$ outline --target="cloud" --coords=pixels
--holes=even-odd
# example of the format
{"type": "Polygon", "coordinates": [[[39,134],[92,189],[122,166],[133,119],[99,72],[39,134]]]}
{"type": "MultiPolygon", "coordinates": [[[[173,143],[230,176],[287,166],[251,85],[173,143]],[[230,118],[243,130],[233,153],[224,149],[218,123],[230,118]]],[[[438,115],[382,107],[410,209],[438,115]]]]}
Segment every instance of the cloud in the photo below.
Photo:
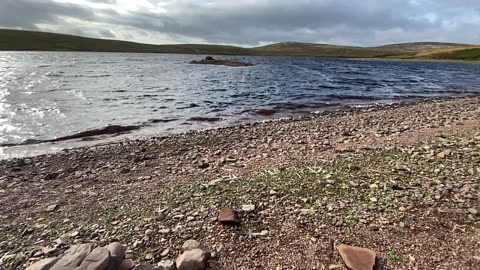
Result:
{"type": "Polygon", "coordinates": [[[125,38],[130,40],[154,43],[197,42],[249,45],[254,46],[259,44],[286,41],[336,43],[354,45],[375,45],[386,43],[420,40],[429,40],[480,43],[474,29],[480,25],[480,0],[461,0],[454,2],[443,0],[367,0],[360,1],[340,0],[238,0],[234,1],[212,0],[199,1],[191,0],[139,0],[134,2],[123,0],[61,0],[0,0],[0,26],[12,28],[37,29],[58,29],[63,32],[74,33],[82,32],[92,36],[125,38]],[[97,3],[102,3],[102,8],[95,7],[97,3]],[[70,23],[76,20],[84,23],[70,23]]]}

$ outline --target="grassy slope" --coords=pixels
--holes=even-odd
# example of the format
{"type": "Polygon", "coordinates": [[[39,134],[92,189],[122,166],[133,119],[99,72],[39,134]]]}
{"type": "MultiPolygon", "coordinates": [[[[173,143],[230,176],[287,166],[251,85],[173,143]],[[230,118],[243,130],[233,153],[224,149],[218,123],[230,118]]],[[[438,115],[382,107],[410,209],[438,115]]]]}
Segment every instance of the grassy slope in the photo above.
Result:
{"type": "Polygon", "coordinates": [[[0,50],[22,50],[45,51],[84,51],[117,52],[167,53],[202,54],[227,55],[251,55],[284,56],[311,56],[334,57],[363,58],[390,58],[399,59],[426,58],[466,60],[479,60],[477,50],[464,52],[460,51],[451,52],[436,56],[426,56],[425,51],[436,52],[440,49],[453,48],[465,48],[465,45],[449,43],[426,43],[428,42],[395,44],[376,47],[360,47],[288,42],[274,44],[250,49],[232,46],[216,45],[185,44],[175,45],[154,45],[123,41],[88,38],[76,36],[41,32],[10,30],[0,29],[0,50]]]}
{"type": "Polygon", "coordinates": [[[431,59],[442,59],[461,60],[465,60],[476,61],[480,60],[480,46],[465,46],[467,47],[452,48],[435,50],[424,52],[419,53],[415,56],[418,58],[431,59]]]}

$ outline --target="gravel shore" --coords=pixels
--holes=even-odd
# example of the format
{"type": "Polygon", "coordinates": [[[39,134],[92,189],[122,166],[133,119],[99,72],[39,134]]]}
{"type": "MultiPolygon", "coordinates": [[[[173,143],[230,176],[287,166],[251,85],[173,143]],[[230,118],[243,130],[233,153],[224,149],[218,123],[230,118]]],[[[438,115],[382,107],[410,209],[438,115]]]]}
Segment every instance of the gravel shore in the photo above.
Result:
{"type": "Polygon", "coordinates": [[[354,107],[308,115],[297,118],[241,125],[142,140],[128,140],[29,158],[0,161],[0,269],[21,269],[41,258],[61,255],[71,244],[91,242],[101,246],[117,240],[126,246],[127,256],[138,261],[156,263],[163,259],[176,259],[185,240],[197,239],[213,254],[209,269],[346,269],[334,248],[342,243],[368,248],[378,252],[379,269],[477,269],[480,262],[480,104],[480,98],[462,98],[402,104],[354,107]],[[223,226],[216,220],[219,209],[229,206],[239,211],[241,226],[223,226]]]}

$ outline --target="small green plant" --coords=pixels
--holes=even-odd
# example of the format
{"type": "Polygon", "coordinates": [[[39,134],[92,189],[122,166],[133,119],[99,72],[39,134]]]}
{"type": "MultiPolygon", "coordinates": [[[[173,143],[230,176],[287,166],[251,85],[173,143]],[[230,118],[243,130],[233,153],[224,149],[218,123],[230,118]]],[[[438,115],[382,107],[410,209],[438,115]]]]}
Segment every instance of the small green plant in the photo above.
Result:
{"type": "Polygon", "coordinates": [[[401,257],[399,255],[392,253],[388,255],[389,259],[394,262],[397,262],[401,260],[401,257]]]}

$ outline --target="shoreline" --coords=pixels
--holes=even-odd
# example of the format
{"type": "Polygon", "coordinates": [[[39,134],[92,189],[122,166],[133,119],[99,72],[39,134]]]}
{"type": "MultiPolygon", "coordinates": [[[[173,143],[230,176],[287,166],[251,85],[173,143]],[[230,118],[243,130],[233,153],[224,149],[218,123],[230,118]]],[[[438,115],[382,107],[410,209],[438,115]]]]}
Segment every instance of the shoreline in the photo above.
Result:
{"type": "MultiPolygon", "coordinates": [[[[75,137],[85,133],[101,131],[105,129],[116,128],[116,126],[107,126],[103,128],[85,131],[63,137],[44,140],[37,144],[23,143],[17,143],[4,147],[7,149],[11,147],[25,147],[46,144],[51,144],[52,147],[61,146],[56,141],[61,143],[68,142],[73,143],[73,147],[56,148],[56,150],[35,154],[27,154],[23,156],[16,157],[0,158],[0,163],[15,160],[27,159],[44,156],[54,155],[63,152],[71,152],[80,151],[93,148],[119,144],[130,141],[154,141],[160,139],[169,138],[173,139],[178,136],[188,136],[191,134],[206,134],[218,130],[242,128],[256,125],[267,124],[278,122],[282,123],[306,120],[313,120],[320,117],[335,117],[349,113],[360,112],[367,110],[386,110],[406,106],[410,106],[425,103],[451,101],[461,99],[475,98],[478,96],[471,96],[457,97],[454,96],[450,97],[436,97],[425,99],[404,99],[396,101],[392,100],[384,102],[372,102],[345,104],[333,106],[301,113],[294,113],[290,115],[277,117],[275,116],[262,119],[251,119],[247,121],[239,121],[228,123],[223,123],[206,127],[189,129],[184,131],[174,132],[169,132],[158,134],[151,134],[136,136],[130,136],[132,132],[117,133],[110,137],[100,138],[97,140],[88,140],[84,142],[74,139],[63,140],[63,138],[75,137]]],[[[126,129],[131,126],[119,126],[126,129]]],[[[140,128],[142,126],[133,126],[140,128]]]]}
{"type": "Polygon", "coordinates": [[[68,150],[29,158],[0,160],[0,198],[2,223],[0,227],[0,258],[8,256],[3,262],[7,269],[20,269],[41,258],[60,254],[74,243],[91,242],[100,245],[117,240],[126,246],[128,256],[136,260],[156,262],[177,257],[182,242],[191,238],[197,239],[217,255],[210,262],[210,269],[274,269],[278,267],[304,269],[344,269],[338,256],[330,248],[341,243],[354,244],[376,250],[381,259],[380,264],[389,269],[433,269],[437,268],[472,269],[478,264],[479,216],[472,210],[479,210],[480,147],[480,97],[438,99],[333,110],[291,118],[249,123],[140,140],[130,140],[68,150]],[[234,228],[219,225],[215,219],[218,210],[228,205],[241,210],[243,204],[255,204],[254,212],[241,212],[242,225],[234,228]],[[267,231],[267,235],[251,238],[248,234],[267,231]],[[54,248],[50,253],[40,252],[44,247],[54,248]],[[389,260],[391,253],[403,260],[389,260]],[[392,182],[401,188],[389,188],[392,182]]]}

